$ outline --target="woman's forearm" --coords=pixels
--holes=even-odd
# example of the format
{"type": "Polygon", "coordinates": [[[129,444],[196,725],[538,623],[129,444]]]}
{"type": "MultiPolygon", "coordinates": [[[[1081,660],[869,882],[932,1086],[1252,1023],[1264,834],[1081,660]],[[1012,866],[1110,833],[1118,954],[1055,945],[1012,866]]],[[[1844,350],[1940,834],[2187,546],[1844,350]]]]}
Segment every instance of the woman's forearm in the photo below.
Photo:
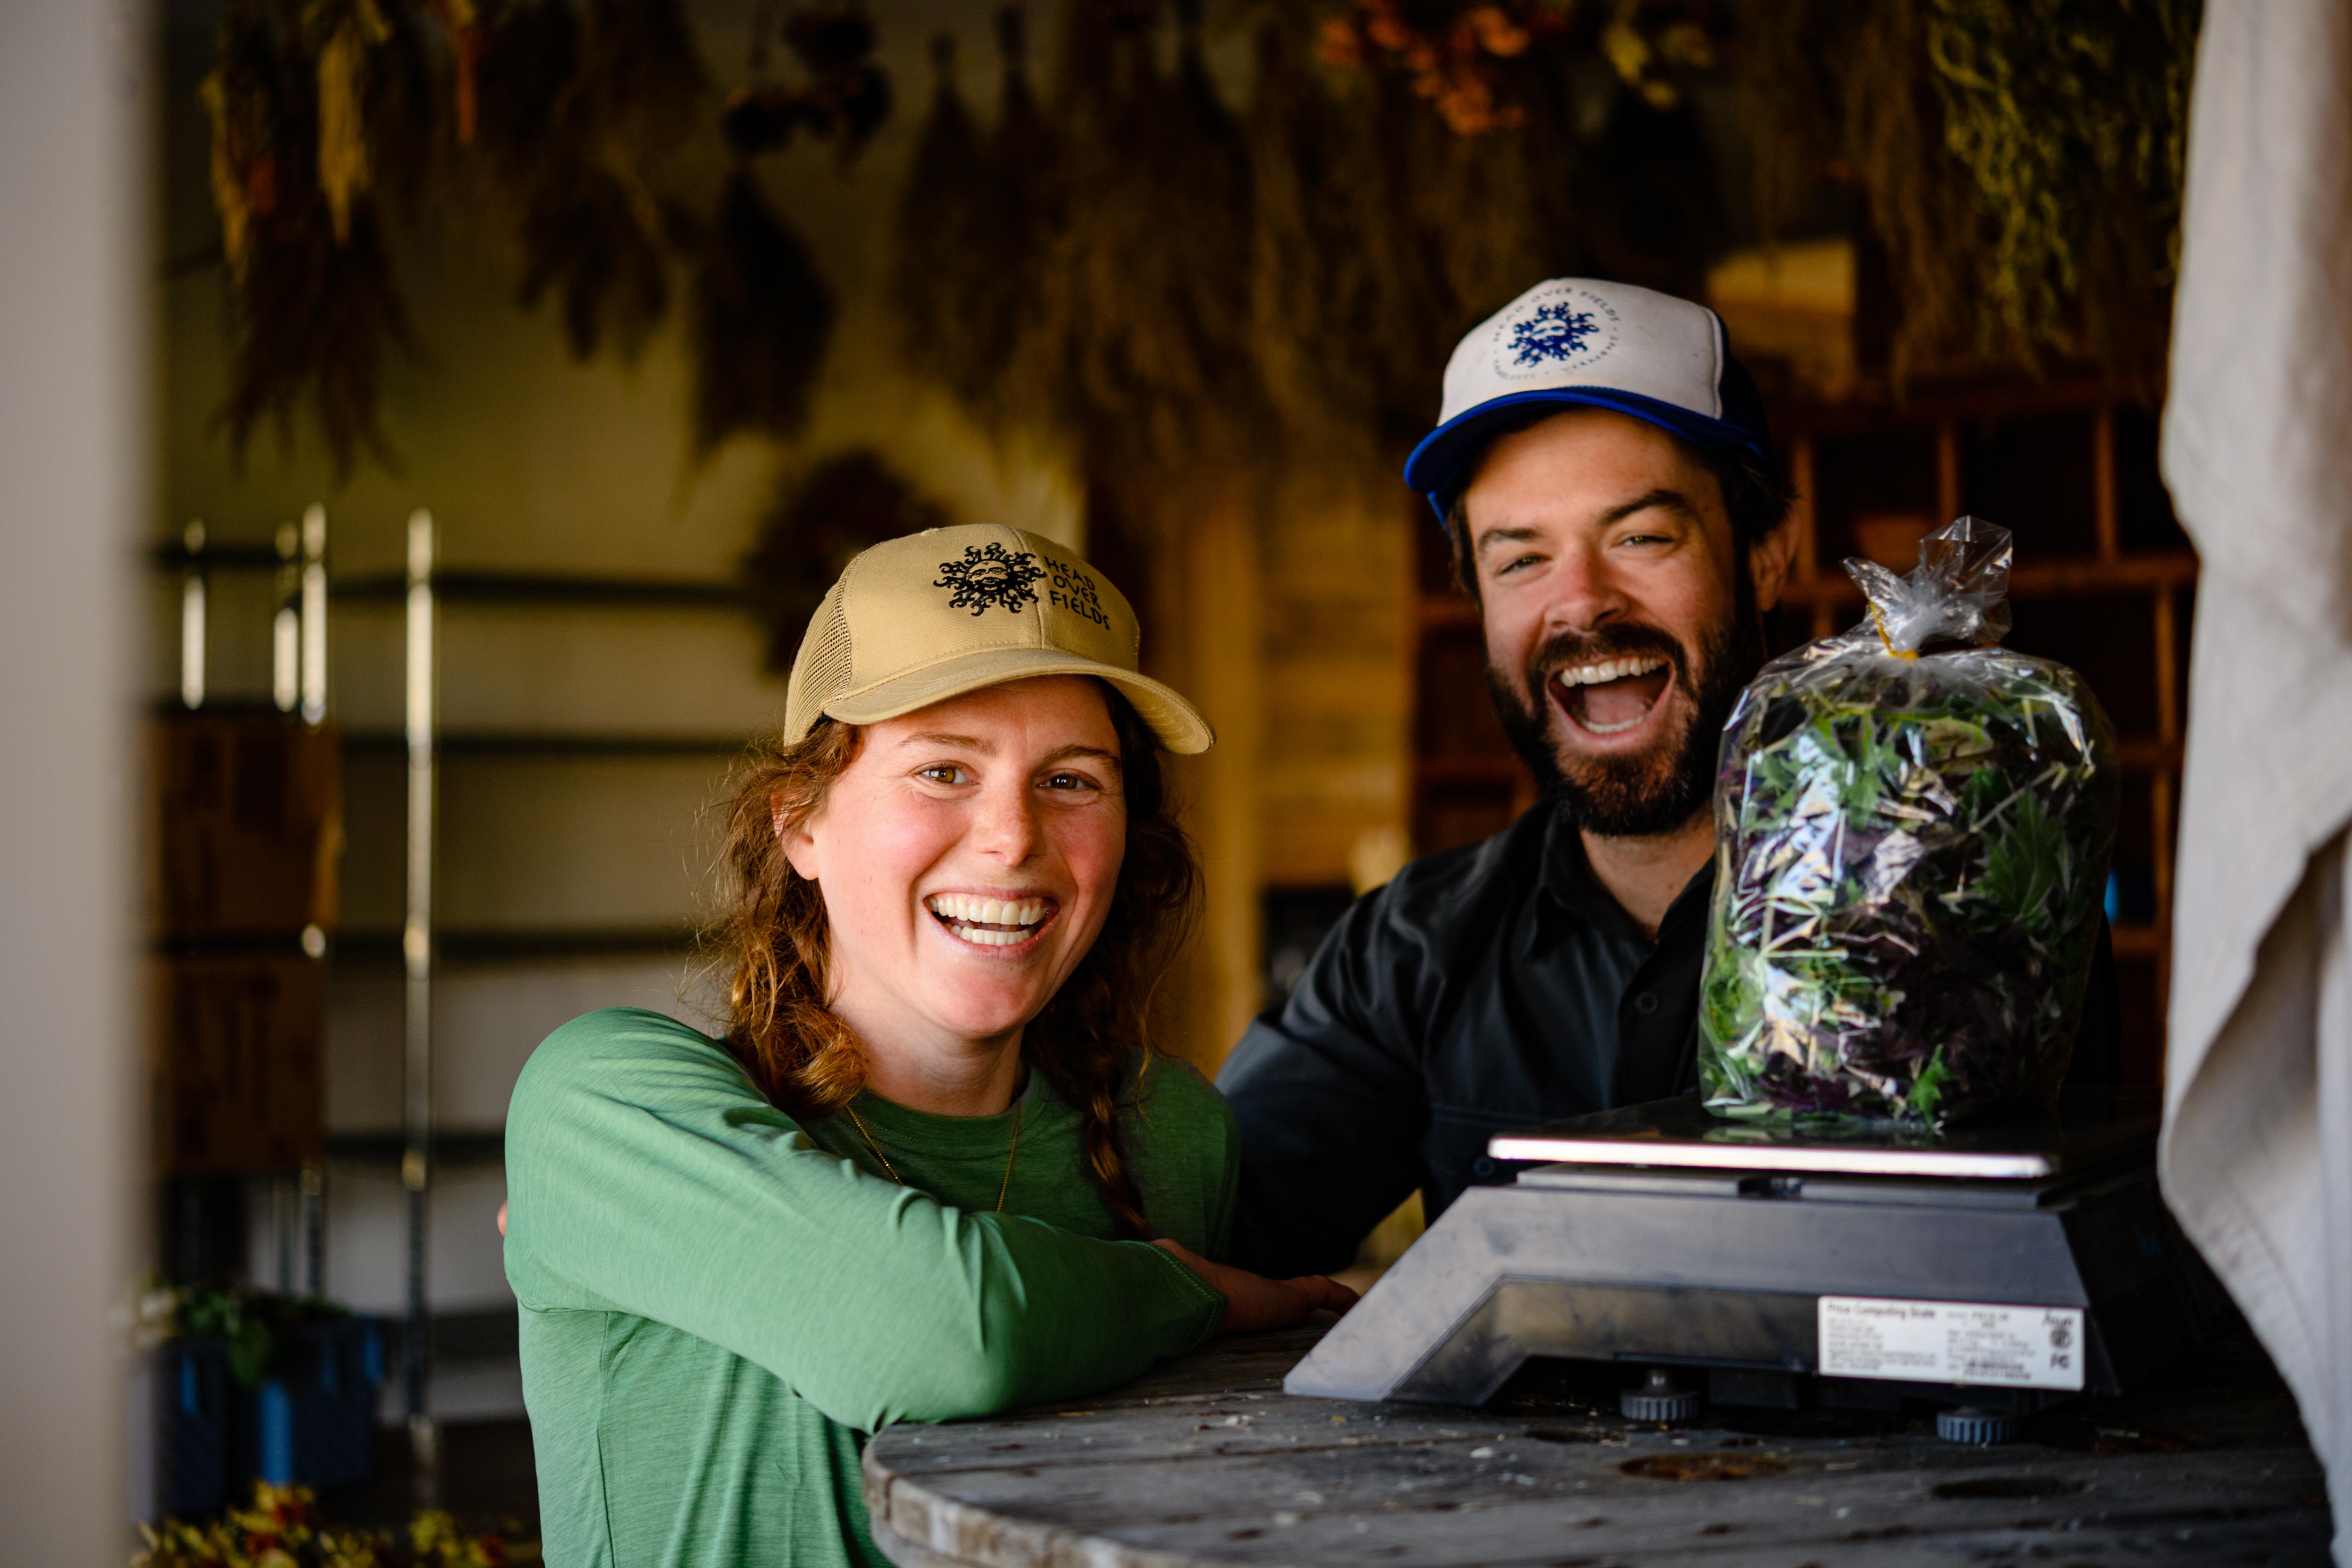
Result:
{"type": "Polygon", "coordinates": [[[770,1371],[834,1420],[867,1431],[892,1421],[977,1415],[1108,1387],[1208,1337],[1224,1311],[1224,1300],[1170,1254],[1143,1244],[1093,1240],[1017,1216],[968,1213],[875,1178],[818,1148],[758,1094],[727,1059],[655,1014],[560,1031],[534,1057],[518,1086],[509,1124],[509,1276],[527,1308],[623,1311],[667,1323],[727,1348],[770,1371]]]}

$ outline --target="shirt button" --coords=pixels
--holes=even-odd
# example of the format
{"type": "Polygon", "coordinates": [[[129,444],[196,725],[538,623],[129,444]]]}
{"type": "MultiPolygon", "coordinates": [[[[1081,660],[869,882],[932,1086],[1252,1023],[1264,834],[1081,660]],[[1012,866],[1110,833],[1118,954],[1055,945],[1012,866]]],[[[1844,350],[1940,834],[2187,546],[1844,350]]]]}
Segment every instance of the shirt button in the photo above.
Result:
{"type": "Polygon", "coordinates": [[[1654,1014],[1657,1010],[1659,1004],[1656,994],[1651,992],[1643,992],[1636,994],[1633,1001],[1636,1013],[1645,1016],[1654,1014]]]}
{"type": "Polygon", "coordinates": [[[1496,1163],[1492,1158],[1481,1156],[1475,1162],[1473,1169],[1475,1175],[1482,1177],[1491,1176],[1496,1171],[1496,1163]]]}

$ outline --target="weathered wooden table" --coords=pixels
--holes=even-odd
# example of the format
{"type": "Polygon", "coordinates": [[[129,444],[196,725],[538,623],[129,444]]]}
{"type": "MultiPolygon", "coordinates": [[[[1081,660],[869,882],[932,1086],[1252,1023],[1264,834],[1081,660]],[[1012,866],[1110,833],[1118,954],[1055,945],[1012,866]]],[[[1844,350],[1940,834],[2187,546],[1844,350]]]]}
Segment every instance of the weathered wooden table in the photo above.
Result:
{"type": "Polygon", "coordinates": [[[865,1489],[884,1549],[905,1568],[1168,1568],[1213,1563],[1348,1564],[1349,1568],[1460,1564],[1723,1568],[1853,1568],[1856,1565],[2326,1564],[2331,1527],[2322,1476],[2286,1394],[2257,1348],[2242,1338],[2141,1394],[2045,1412],[2021,1443],[1969,1449],[1937,1440],[1930,1418],[1895,1414],[1715,1408],[1685,1430],[1638,1426],[1618,1417],[1611,1380],[1557,1364],[1518,1379],[1485,1409],[1344,1403],[1284,1396],[1280,1378],[1318,1336],[1307,1331],[1223,1342],[1108,1396],[984,1422],[886,1429],[866,1451],[865,1489]]]}

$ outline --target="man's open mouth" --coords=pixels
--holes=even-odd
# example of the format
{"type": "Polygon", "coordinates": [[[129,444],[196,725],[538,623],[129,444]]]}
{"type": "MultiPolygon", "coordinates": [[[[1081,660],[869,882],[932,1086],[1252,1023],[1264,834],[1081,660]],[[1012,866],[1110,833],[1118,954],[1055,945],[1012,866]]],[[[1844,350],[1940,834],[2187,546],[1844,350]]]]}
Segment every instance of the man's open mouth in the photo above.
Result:
{"type": "Polygon", "coordinates": [[[1635,730],[1657,709],[1674,679],[1670,660],[1655,654],[1637,654],[1589,662],[1555,671],[1548,680],[1554,699],[1573,725],[1599,738],[1621,734],[1635,730]]]}
{"type": "Polygon", "coordinates": [[[957,893],[940,893],[926,899],[926,908],[950,934],[974,946],[1015,946],[1034,937],[1056,912],[1057,903],[1050,898],[1035,897],[1003,900],[957,893]]]}

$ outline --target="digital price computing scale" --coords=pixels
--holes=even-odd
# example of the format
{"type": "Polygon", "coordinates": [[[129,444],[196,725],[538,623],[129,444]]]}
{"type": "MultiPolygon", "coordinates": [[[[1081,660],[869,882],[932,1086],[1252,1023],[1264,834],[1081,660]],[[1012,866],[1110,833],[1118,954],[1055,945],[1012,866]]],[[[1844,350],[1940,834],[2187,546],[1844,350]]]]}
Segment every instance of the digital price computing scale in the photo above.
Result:
{"type": "Polygon", "coordinates": [[[1958,1442],[2005,1441],[2026,1413],[2070,1397],[2116,1394],[2235,1323],[2234,1309],[2164,1208],[2154,1171],[2160,1104],[2153,1091],[2072,1090],[2049,1110],[1937,1131],[1885,1123],[1753,1121],[1714,1117],[1692,1095],[1497,1135],[1488,1148],[1497,1161],[1533,1162],[1514,1184],[1468,1190],[1287,1375],[1291,1394],[1482,1405],[1531,1356],[1618,1363],[1648,1381],[1623,1394],[1624,1415],[1639,1420],[1686,1420],[1705,1404],[1894,1409],[1916,1401],[1939,1405],[1938,1431],[1958,1442]]]}

